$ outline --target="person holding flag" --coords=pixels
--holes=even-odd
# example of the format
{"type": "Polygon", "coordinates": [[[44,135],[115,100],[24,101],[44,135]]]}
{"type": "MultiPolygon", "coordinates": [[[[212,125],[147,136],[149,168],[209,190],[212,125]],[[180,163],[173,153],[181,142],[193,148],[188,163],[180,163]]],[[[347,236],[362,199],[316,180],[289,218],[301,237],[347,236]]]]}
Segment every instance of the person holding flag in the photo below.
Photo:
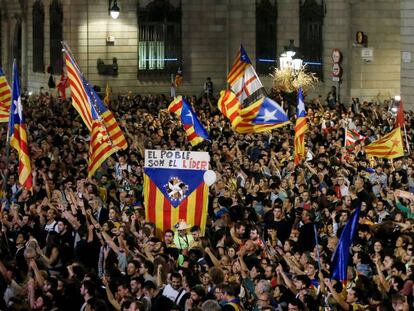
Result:
{"type": "Polygon", "coordinates": [[[31,169],[31,164],[29,156],[27,133],[25,121],[23,113],[23,108],[21,100],[21,92],[16,59],[13,64],[13,76],[12,97],[12,101],[10,109],[8,135],[8,139],[12,147],[17,150],[19,162],[18,166],[19,178],[19,183],[27,190],[32,190],[33,184],[33,179],[31,169]]]}

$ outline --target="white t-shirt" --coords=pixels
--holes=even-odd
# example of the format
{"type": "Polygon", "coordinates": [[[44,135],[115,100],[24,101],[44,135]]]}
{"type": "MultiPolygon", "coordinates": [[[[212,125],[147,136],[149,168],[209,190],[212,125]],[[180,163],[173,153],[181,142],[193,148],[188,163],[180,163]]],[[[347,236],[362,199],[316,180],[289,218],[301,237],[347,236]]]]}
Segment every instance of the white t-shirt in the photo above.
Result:
{"type": "Polygon", "coordinates": [[[180,298],[179,296],[177,300],[177,296],[179,295],[181,296],[185,294],[185,290],[180,290],[182,289],[176,290],[169,284],[164,287],[164,289],[162,295],[168,298],[172,301],[175,302],[175,301],[179,301],[180,298]],[[181,295],[180,293],[181,291],[181,295]]]}
{"type": "Polygon", "coordinates": [[[58,228],[57,223],[56,221],[51,222],[53,223],[47,224],[45,225],[44,230],[48,232],[52,232],[53,231],[58,232],[58,228]]]}

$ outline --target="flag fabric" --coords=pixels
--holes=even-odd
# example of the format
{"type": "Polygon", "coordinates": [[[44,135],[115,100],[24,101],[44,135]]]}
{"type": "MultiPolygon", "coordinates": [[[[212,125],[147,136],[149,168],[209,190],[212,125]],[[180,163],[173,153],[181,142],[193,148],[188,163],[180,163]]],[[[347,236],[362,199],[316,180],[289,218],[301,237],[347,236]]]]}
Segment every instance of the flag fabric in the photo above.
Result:
{"type": "Polygon", "coordinates": [[[69,81],[67,76],[64,71],[65,70],[62,70],[60,82],[58,83],[57,88],[59,92],[62,99],[66,100],[66,90],[69,86],[69,81]]]}
{"type": "Polygon", "coordinates": [[[347,269],[350,252],[350,248],[352,244],[353,240],[358,225],[360,210],[359,206],[353,213],[350,218],[342,232],[340,238],[339,242],[335,251],[332,258],[332,278],[343,282],[347,282],[347,269]]]}
{"type": "Polygon", "coordinates": [[[398,109],[398,110],[395,121],[395,127],[398,127],[403,128],[405,124],[404,111],[403,102],[401,98],[400,103],[398,109]]]}
{"type": "Polygon", "coordinates": [[[89,152],[88,174],[90,178],[99,166],[110,156],[115,152],[127,149],[127,142],[115,118],[110,110],[106,107],[93,88],[89,84],[84,77],[73,57],[68,46],[63,42],[66,63],[72,96],[72,104],[79,113],[85,124],[91,133],[89,152]]]}
{"type": "Polygon", "coordinates": [[[110,103],[110,90],[109,83],[106,84],[105,93],[104,102],[107,107],[110,103]]]}
{"type": "Polygon", "coordinates": [[[304,100],[301,86],[298,91],[297,117],[295,126],[294,149],[294,161],[295,165],[298,165],[301,159],[305,158],[305,139],[304,141],[306,131],[308,130],[306,113],[305,108],[304,100]]]}
{"type": "Polygon", "coordinates": [[[183,78],[182,69],[179,67],[177,70],[175,77],[174,82],[176,88],[180,87],[183,81],[183,78]]]}
{"type": "Polygon", "coordinates": [[[182,96],[178,96],[171,103],[168,108],[168,111],[175,113],[180,119],[183,125],[188,141],[194,146],[200,143],[205,140],[209,140],[209,136],[208,133],[199,120],[196,114],[192,108],[182,96]]]}
{"type": "Polygon", "coordinates": [[[127,147],[127,143],[125,138],[111,111],[107,109],[93,88],[86,84],[85,87],[87,90],[88,97],[91,104],[92,120],[92,126],[89,150],[88,175],[90,178],[106,159],[114,153],[120,150],[125,150],[127,147]]]}
{"type": "Polygon", "coordinates": [[[197,160],[197,154],[206,154],[208,158],[208,153],[200,152],[157,150],[150,151],[146,149],[145,154],[144,179],[144,201],[146,220],[148,222],[154,223],[158,230],[157,234],[162,234],[168,229],[173,229],[176,224],[181,220],[186,221],[190,226],[198,225],[204,234],[206,224],[208,204],[208,186],[205,184],[203,176],[208,168],[208,161],[195,161],[197,162],[206,162],[206,167],[198,167],[201,169],[182,169],[181,163],[189,160],[182,159],[187,157],[183,154],[188,154],[190,159],[197,160]],[[153,162],[150,167],[147,166],[148,162],[148,152],[170,154],[179,154],[179,157],[169,157],[161,167],[154,167],[164,160],[158,160],[158,163],[153,162]],[[166,168],[172,163],[175,163],[170,168],[166,168]]]}
{"type": "Polygon", "coordinates": [[[285,125],[289,123],[288,117],[282,108],[273,100],[267,97],[263,97],[258,100],[247,107],[242,108],[241,104],[236,95],[232,91],[228,90],[226,91],[222,91],[218,103],[218,107],[225,117],[228,118],[234,130],[239,133],[258,133],[271,130],[285,125]]]}
{"type": "Polygon", "coordinates": [[[235,60],[231,69],[227,77],[227,81],[230,85],[231,90],[233,91],[240,102],[244,103],[246,99],[259,90],[264,88],[249,58],[245,49],[241,46],[236,56],[235,60]]]}
{"type": "Polygon", "coordinates": [[[92,128],[92,117],[91,106],[89,103],[88,96],[85,90],[84,84],[84,80],[83,76],[74,59],[69,51],[63,43],[65,54],[65,58],[67,71],[71,92],[72,99],[72,103],[73,107],[77,110],[88,129],[91,130],[92,128]]]}
{"type": "Polygon", "coordinates": [[[360,134],[355,130],[350,129],[346,128],[345,131],[345,148],[349,150],[353,150],[357,142],[361,142],[365,140],[366,138],[366,137],[360,134]]]}
{"type": "Polygon", "coordinates": [[[17,150],[19,162],[18,166],[19,178],[19,182],[26,190],[31,190],[33,186],[33,179],[31,169],[31,164],[29,154],[27,135],[27,131],[25,121],[23,114],[23,109],[21,99],[20,83],[19,80],[17,65],[16,61],[13,62],[13,76],[12,97],[12,101],[10,109],[9,124],[9,131],[10,145],[17,150]]]}
{"type": "MultiPolygon", "coordinates": [[[[163,231],[170,229],[181,220],[185,220],[189,225],[199,225],[204,233],[205,228],[207,213],[208,187],[203,180],[203,176],[197,176],[196,180],[200,181],[199,185],[178,205],[173,205],[168,195],[166,195],[162,189],[163,185],[153,179],[154,175],[149,169],[145,169],[144,180],[144,198],[146,214],[146,220],[155,224],[157,228],[163,231]]],[[[165,177],[165,185],[171,176],[165,172],[157,172],[158,177],[165,177]]],[[[194,176],[194,172],[189,170],[189,176],[194,176]]]]}
{"type": "Polygon", "coordinates": [[[404,156],[403,144],[402,139],[401,131],[400,127],[398,127],[392,131],[381,138],[373,142],[364,148],[365,151],[368,156],[383,158],[392,159],[404,156]]]}
{"type": "Polygon", "coordinates": [[[10,87],[7,81],[4,73],[2,69],[0,67],[0,123],[5,122],[9,122],[9,114],[11,102],[11,92],[10,87]]]}

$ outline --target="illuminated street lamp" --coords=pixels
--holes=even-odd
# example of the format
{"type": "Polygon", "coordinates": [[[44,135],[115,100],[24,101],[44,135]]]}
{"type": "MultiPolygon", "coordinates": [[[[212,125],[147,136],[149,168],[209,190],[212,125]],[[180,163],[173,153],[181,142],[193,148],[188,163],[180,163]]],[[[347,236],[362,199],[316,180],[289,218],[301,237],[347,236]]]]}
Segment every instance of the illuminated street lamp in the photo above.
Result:
{"type": "Polygon", "coordinates": [[[113,5],[111,7],[112,1],[113,0],[110,0],[109,3],[109,11],[110,15],[113,19],[117,19],[118,18],[120,13],[120,9],[117,3],[117,0],[115,0],[113,1],[113,5]]]}
{"type": "Polygon", "coordinates": [[[285,47],[285,50],[281,55],[279,59],[279,66],[281,70],[290,69],[294,71],[294,72],[298,72],[302,67],[303,63],[303,61],[300,57],[298,52],[296,51],[299,49],[294,46],[294,40],[290,40],[290,42],[289,46],[285,47]]]}

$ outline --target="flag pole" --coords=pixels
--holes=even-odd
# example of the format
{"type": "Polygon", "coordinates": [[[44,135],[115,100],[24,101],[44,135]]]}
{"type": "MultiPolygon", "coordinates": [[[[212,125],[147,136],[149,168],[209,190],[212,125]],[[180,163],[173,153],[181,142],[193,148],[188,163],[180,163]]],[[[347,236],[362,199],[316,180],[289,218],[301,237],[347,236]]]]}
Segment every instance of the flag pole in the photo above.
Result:
{"type": "Polygon", "coordinates": [[[410,148],[407,137],[406,126],[404,121],[404,133],[406,144],[407,150],[409,154],[410,152],[410,148]]]}
{"type": "MultiPolygon", "coordinates": [[[[9,174],[10,151],[10,128],[12,116],[12,111],[13,103],[11,103],[9,112],[9,116],[7,132],[6,143],[6,167],[2,188],[2,202],[6,198],[6,194],[7,182],[9,174]]],[[[12,100],[13,98],[13,94],[14,68],[16,63],[16,59],[13,60],[12,71],[12,90],[11,88],[12,94],[12,100]]]]}

